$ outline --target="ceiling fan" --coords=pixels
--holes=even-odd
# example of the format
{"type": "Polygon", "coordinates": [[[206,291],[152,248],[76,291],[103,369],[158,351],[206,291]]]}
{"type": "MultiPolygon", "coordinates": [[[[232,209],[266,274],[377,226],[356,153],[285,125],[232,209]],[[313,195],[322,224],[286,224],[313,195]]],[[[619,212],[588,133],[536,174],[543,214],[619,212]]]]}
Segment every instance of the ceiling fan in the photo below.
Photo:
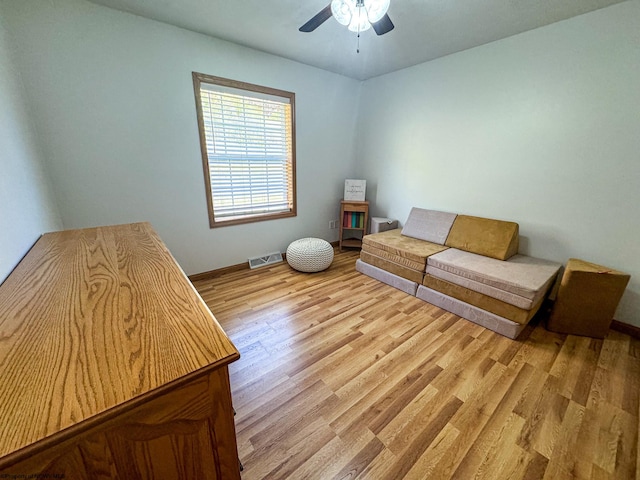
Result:
{"type": "Polygon", "coordinates": [[[312,32],[332,16],[343,25],[348,26],[349,30],[359,33],[367,30],[372,26],[377,35],[382,35],[394,29],[394,25],[390,19],[387,12],[391,0],[333,0],[330,4],[299,28],[299,32],[312,32]]]}

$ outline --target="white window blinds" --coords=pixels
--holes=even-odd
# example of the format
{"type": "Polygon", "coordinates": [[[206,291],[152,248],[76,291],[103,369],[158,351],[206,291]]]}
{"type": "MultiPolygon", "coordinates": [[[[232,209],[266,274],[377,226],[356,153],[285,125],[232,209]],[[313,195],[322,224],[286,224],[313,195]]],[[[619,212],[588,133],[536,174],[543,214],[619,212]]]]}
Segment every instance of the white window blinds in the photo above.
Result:
{"type": "Polygon", "coordinates": [[[294,192],[292,107],[290,98],[202,82],[200,86],[200,98],[204,139],[205,144],[214,221],[221,222],[255,216],[292,212],[294,208],[294,192]]]}

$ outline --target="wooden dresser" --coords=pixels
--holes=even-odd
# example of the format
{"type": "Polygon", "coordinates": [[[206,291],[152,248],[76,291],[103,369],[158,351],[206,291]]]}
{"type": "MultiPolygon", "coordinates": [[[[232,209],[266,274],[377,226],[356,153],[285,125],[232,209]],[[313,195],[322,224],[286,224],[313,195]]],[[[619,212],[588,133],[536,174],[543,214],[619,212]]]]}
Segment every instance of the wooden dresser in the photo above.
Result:
{"type": "Polygon", "coordinates": [[[240,355],[151,226],[146,223],[124,225],[58,232],[43,235],[0,287],[0,474],[35,476],[39,478],[94,479],[122,478],[131,479],[240,479],[227,364],[238,359],[240,355]]]}

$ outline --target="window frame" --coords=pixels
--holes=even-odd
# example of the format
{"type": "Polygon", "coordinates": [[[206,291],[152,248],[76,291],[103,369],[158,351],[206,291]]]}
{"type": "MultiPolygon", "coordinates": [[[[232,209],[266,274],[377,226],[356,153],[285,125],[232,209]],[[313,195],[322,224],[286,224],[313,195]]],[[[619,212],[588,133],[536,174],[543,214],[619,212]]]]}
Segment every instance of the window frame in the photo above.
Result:
{"type": "Polygon", "coordinates": [[[196,72],[192,72],[200,143],[206,192],[209,221],[210,228],[216,228],[220,227],[293,217],[297,216],[296,164],[296,133],[295,110],[295,93],[254,84],[196,72]],[[202,101],[200,91],[202,83],[237,89],[285,98],[289,100],[291,112],[291,123],[290,127],[291,137],[291,183],[288,187],[291,194],[291,207],[289,211],[248,215],[227,220],[221,219],[216,219],[215,215],[209,165],[202,101]]]}

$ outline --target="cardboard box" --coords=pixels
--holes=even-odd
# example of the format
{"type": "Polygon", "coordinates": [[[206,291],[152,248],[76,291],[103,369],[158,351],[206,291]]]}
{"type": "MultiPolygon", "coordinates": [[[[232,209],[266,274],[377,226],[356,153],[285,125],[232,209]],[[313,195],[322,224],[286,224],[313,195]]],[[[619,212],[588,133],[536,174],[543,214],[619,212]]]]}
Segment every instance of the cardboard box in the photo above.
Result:
{"type": "Polygon", "coordinates": [[[370,233],[377,233],[398,228],[398,221],[389,218],[377,217],[371,217],[371,224],[370,233]]]}

